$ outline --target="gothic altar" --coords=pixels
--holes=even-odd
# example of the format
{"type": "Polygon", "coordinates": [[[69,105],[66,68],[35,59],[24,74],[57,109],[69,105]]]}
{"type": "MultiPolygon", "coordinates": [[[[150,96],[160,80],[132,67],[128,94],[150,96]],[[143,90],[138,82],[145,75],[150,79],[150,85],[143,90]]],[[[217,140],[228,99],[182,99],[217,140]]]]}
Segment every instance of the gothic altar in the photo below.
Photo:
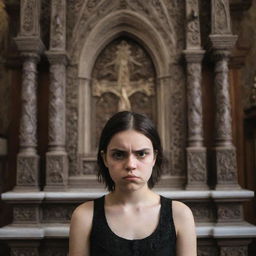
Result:
{"type": "MultiPolygon", "coordinates": [[[[95,198],[105,193],[103,186],[98,183],[95,173],[97,143],[100,131],[106,120],[116,112],[122,110],[131,110],[146,114],[154,120],[161,137],[165,154],[169,161],[162,178],[156,189],[161,194],[187,203],[193,211],[196,220],[198,239],[198,256],[234,255],[245,256],[252,237],[256,237],[256,227],[246,222],[243,216],[243,202],[253,197],[253,191],[243,189],[238,185],[236,151],[232,136],[232,122],[229,81],[229,73],[232,68],[229,62],[238,37],[232,32],[230,6],[229,0],[150,1],[102,0],[40,0],[21,0],[19,8],[20,12],[20,21],[19,30],[14,39],[22,64],[21,109],[19,135],[19,151],[17,155],[17,166],[16,185],[13,190],[2,194],[2,199],[13,207],[13,221],[10,225],[0,228],[0,238],[8,244],[12,255],[67,255],[69,221],[72,212],[79,203],[95,198]],[[48,104],[47,120],[48,130],[48,141],[38,142],[38,121],[41,117],[37,109],[40,96],[37,92],[41,70],[40,65],[45,67],[49,78],[47,99],[43,102],[48,104]],[[213,133],[209,135],[213,143],[205,143],[204,119],[209,115],[204,108],[204,97],[212,98],[213,133]],[[207,92],[207,87],[202,83],[205,70],[209,70],[212,90],[207,92]],[[43,156],[37,149],[41,142],[47,149],[43,156]]],[[[236,1],[235,5],[243,6],[242,1],[236,1]]]]}

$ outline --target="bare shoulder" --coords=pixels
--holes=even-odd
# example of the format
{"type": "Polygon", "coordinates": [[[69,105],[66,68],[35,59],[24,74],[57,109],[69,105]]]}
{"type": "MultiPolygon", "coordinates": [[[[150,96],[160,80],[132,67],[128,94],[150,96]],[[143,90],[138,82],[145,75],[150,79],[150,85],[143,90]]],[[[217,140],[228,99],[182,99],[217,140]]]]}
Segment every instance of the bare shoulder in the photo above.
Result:
{"type": "Polygon", "coordinates": [[[80,205],[73,211],[71,220],[71,224],[75,222],[75,223],[78,222],[82,224],[86,224],[88,225],[91,221],[92,223],[93,213],[93,209],[94,203],[93,201],[89,201],[80,205]]]}
{"type": "Polygon", "coordinates": [[[70,256],[81,255],[85,256],[89,255],[89,237],[91,232],[92,226],[93,214],[93,210],[94,202],[92,201],[88,201],[78,206],[74,211],[72,215],[69,234],[69,254],[70,256]]]}
{"type": "Polygon", "coordinates": [[[189,218],[193,217],[193,215],[191,209],[185,204],[179,201],[172,201],[172,206],[173,216],[177,218],[186,218],[191,217],[189,218]]]}
{"type": "Polygon", "coordinates": [[[180,231],[189,227],[194,228],[195,225],[194,220],[193,214],[190,208],[185,204],[179,201],[174,201],[173,200],[172,205],[173,218],[177,234],[180,231]]]}

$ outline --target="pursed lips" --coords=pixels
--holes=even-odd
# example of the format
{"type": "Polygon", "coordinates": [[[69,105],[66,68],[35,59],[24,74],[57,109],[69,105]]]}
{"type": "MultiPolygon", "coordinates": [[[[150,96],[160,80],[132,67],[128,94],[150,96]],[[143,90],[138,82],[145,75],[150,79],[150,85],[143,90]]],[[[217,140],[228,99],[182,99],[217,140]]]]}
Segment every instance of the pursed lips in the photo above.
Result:
{"type": "Polygon", "coordinates": [[[124,179],[129,179],[127,180],[132,179],[130,180],[135,179],[139,179],[139,177],[135,175],[128,175],[123,178],[124,179]]]}

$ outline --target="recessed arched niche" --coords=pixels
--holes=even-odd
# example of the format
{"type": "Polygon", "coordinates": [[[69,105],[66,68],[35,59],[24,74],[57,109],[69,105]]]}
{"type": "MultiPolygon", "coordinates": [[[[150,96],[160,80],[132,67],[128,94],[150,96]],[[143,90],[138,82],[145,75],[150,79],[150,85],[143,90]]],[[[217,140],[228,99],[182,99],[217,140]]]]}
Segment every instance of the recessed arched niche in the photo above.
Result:
{"type": "Polygon", "coordinates": [[[145,114],[155,121],[156,105],[156,74],[154,66],[149,54],[147,52],[140,44],[133,39],[122,36],[109,43],[102,51],[97,58],[92,72],[91,87],[91,99],[92,97],[91,112],[92,129],[95,134],[91,138],[92,151],[96,150],[101,130],[106,122],[115,112],[127,110],[145,114]]]}

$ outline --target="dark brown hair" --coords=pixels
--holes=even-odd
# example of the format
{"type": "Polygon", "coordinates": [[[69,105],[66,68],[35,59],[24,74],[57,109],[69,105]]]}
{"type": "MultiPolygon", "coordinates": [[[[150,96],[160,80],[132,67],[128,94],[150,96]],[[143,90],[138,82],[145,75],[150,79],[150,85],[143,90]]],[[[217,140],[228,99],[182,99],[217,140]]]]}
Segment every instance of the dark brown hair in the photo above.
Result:
{"type": "Polygon", "coordinates": [[[103,181],[109,191],[114,191],[115,185],[113,181],[110,176],[108,169],[105,165],[102,155],[102,152],[106,153],[108,144],[113,136],[118,133],[127,130],[132,129],[136,131],[141,133],[150,139],[152,143],[154,151],[157,152],[155,164],[153,168],[152,174],[148,182],[149,188],[153,188],[160,178],[162,173],[163,157],[163,152],[161,143],[160,138],[156,129],[152,121],[145,115],[127,111],[123,111],[117,113],[110,118],[103,129],[100,138],[97,157],[98,169],[98,177],[99,181],[103,181]]]}

